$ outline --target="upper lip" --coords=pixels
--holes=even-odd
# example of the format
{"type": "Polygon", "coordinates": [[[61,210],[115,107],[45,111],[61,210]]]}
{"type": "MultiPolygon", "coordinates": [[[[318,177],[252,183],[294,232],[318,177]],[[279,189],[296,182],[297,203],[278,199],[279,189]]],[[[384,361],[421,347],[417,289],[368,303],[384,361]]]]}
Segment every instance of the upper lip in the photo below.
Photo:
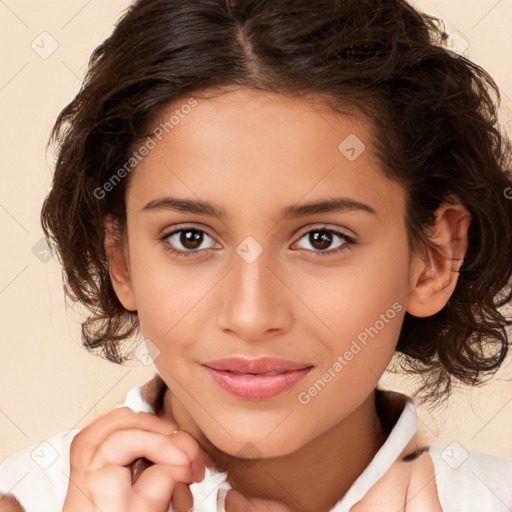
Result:
{"type": "Polygon", "coordinates": [[[257,359],[231,358],[220,359],[213,361],[209,361],[201,363],[203,365],[218,370],[223,370],[234,371],[244,373],[263,373],[277,371],[287,371],[308,368],[314,366],[309,363],[296,362],[283,359],[267,357],[257,359]]]}

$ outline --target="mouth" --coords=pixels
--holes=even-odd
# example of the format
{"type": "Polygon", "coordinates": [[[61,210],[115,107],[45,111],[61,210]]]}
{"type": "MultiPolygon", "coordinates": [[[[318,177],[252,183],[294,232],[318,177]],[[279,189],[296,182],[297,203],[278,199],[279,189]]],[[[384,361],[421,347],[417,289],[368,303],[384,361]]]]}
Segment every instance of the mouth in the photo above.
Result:
{"type": "Polygon", "coordinates": [[[251,361],[238,358],[232,358],[228,360],[220,360],[201,364],[208,374],[219,387],[237,397],[246,400],[262,400],[272,398],[281,394],[295,386],[312,370],[313,365],[306,363],[297,363],[289,361],[266,358],[251,361]]]}
{"type": "MultiPolygon", "coordinates": [[[[223,371],[236,374],[243,375],[258,375],[262,376],[267,375],[277,375],[281,374],[286,373],[291,370],[285,370],[266,372],[255,373],[249,372],[243,372],[228,370],[217,370],[219,371],[223,371]]],[[[214,369],[216,368],[211,368],[214,369]]]]}
{"type": "Polygon", "coordinates": [[[252,360],[243,358],[236,357],[234,358],[228,358],[212,361],[205,362],[201,364],[212,369],[222,371],[229,371],[235,373],[250,374],[254,375],[283,373],[288,371],[299,370],[313,367],[311,363],[296,362],[277,358],[265,357],[252,360]]]}

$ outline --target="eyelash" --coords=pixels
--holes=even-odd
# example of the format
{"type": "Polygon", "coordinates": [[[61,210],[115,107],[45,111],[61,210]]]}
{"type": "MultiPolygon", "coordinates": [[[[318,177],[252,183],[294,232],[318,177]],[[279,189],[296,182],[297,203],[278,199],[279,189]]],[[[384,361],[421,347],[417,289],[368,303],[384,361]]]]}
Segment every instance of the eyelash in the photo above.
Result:
{"type": "MultiPolygon", "coordinates": [[[[320,256],[325,256],[334,255],[343,252],[350,252],[350,247],[357,244],[356,240],[342,232],[332,228],[314,228],[301,234],[298,240],[301,240],[304,236],[314,232],[325,232],[332,233],[344,239],[346,243],[341,245],[335,249],[326,251],[317,251],[306,249],[307,251],[312,252],[320,256]]],[[[192,254],[194,254],[202,251],[203,250],[181,251],[173,248],[167,241],[168,238],[177,233],[189,231],[194,231],[208,235],[205,231],[194,227],[187,226],[183,226],[163,235],[160,239],[164,246],[164,249],[174,256],[181,257],[193,257],[192,254]]]]}

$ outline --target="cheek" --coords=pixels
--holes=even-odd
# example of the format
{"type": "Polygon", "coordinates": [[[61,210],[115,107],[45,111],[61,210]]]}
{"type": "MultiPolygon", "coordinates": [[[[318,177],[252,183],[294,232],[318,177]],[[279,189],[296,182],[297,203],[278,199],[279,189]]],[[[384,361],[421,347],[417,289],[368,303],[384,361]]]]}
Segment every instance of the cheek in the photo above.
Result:
{"type": "Polygon", "coordinates": [[[373,242],[372,246],[356,251],[336,269],[328,268],[309,276],[304,268],[298,294],[306,298],[305,302],[314,313],[314,325],[318,325],[316,336],[330,355],[325,361],[325,371],[329,370],[341,355],[342,361],[331,372],[337,375],[335,387],[341,390],[353,382],[357,385],[368,383],[374,384],[383,373],[394,353],[404,316],[408,279],[408,251],[406,239],[399,234],[389,233],[386,237],[373,242]]]}
{"type": "Polygon", "coordinates": [[[154,270],[144,272],[136,283],[135,293],[138,310],[139,319],[145,335],[150,333],[155,339],[164,341],[174,330],[179,329],[180,323],[188,316],[194,316],[193,307],[199,302],[205,291],[196,280],[186,279],[182,273],[175,273],[160,274],[154,270]]]}
{"type": "Polygon", "coordinates": [[[294,281],[294,291],[314,315],[309,316],[320,320],[324,327],[326,337],[331,333],[333,338],[347,340],[357,336],[361,331],[374,325],[383,314],[395,320],[386,325],[399,323],[395,317],[399,309],[403,309],[408,290],[408,275],[409,263],[407,242],[400,232],[390,232],[384,237],[376,239],[364,246],[356,247],[350,255],[335,266],[303,265],[296,271],[300,278],[294,281]]]}
{"type": "MultiPolygon", "coordinates": [[[[324,347],[328,355],[324,355],[323,364],[307,387],[303,388],[299,397],[299,402],[322,413],[325,422],[334,424],[355,410],[375,387],[385,371],[394,353],[400,331],[404,309],[396,302],[387,308],[382,308],[382,316],[367,312],[352,316],[338,313],[339,319],[335,325],[337,335],[323,338],[324,347]]],[[[314,421],[318,414],[309,414],[308,418],[314,421]]]]}
{"type": "Polygon", "coordinates": [[[211,291],[212,285],[218,280],[218,276],[207,271],[199,271],[196,265],[178,265],[164,254],[150,262],[144,257],[134,258],[132,268],[132,279],[139,320],[144,337],[151,339],[163,352],[171,349],[180,350],[185,348],[183,340],[195,340],[199,334],[201,325],[205,325],[205,314],[204,309],[205,299],[211,291]],[[182,340],[179,344],[172,340],[182,340]]]}

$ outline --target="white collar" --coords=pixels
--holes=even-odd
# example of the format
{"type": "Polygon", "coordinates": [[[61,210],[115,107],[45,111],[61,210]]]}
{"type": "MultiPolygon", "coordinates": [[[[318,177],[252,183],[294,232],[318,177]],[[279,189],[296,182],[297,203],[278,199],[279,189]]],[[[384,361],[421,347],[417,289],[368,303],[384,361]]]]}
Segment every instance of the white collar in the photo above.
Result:
{"type": "Polygon", "coordinates": [[[384,443],[372,459],[370,463],[352,485],[343,497],[331,510],[331,512],[347,512],[358,502],[363,498],[366,494],[389,469],[398,458],[418,430],[418,418],[416,408],[411,398],[406,395],[394,392],[382,391],[386,395],[392,394],[395,399],[401,399],[404,405],[401,413],[384,443]]]}

